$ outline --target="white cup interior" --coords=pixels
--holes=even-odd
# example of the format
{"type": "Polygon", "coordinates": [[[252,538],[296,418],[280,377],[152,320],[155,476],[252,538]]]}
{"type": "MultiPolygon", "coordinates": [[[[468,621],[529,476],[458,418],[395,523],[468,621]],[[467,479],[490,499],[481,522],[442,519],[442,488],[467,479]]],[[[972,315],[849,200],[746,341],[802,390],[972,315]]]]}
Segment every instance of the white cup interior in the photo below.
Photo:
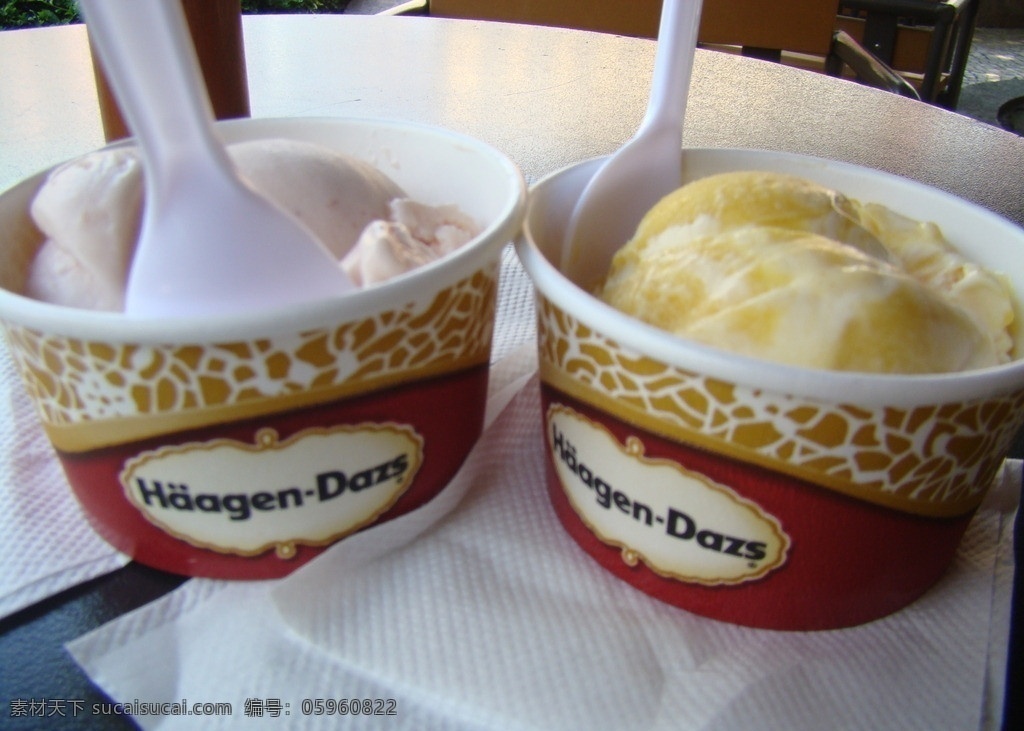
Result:
{"type": "MultiPolygon", "coordinates": [[[[554,173],[533,185],[518,251],[520,258],[538,290],[553,303],[625,347],[661,361],[737,384],[832,402],[838,394],[859,404],[888,406],[940,403],[984,398],[1024,388],[1024,369],[1020,296],[1024,289],[1024,229],[985,209],[944,192],[906,179],[853,165],[789,153],[732,149],[687,149],[684,155],[683,180],[692,180],[722,172],[746,170],[776,171],[802,176],[865,202],[877,202],[914,219],[937,222],[950,242],[970,259],[1003,275],[1017,296],[1017,359],[1003,366],[955,374],[915,375],[866,374],[828,371],[783,365],[741,356],[675,337],[609,307],[562,274],[558,267],[566,222],[587,181],[599,167],[601,159],[590,160],[554,173]]],[[[604,270],[610,265],[610,253],[605,253],[604,270]]]]}
{"type": "MultiPolygon", "coordinates": [[[[56,306],[23,297],[17,291],[23,276],[7,270],[0,293],[0,317],[45,332],[99,340],[109,338],[142,342],[204,339],[265,333],[271,321],[274,332],[357,318],[398,303],[420,299],[480,268],[483,260],[499,256],[500,248],[517,236],[525,208],[526,188],[521,172],[503,153],[478,140],[441,128],[393,120],[324,118],[295,118],[291,119],[244,119],[218,123],[218,129],[225,142],[278,137],[307,141],[366,160],[391,177],[411,197],[427,204],[455,204],[484,228],[470,244],[436,262],[379,285],[331,301],[294,305],[275,312],[161,321],[133,320],[118,313],[97,312],[56,306]]],[[[41,239],[27,215],[28,204],[45,175],[41,173],[0,196],[0,242],[5,269],[24,269],[41,239]]]]}

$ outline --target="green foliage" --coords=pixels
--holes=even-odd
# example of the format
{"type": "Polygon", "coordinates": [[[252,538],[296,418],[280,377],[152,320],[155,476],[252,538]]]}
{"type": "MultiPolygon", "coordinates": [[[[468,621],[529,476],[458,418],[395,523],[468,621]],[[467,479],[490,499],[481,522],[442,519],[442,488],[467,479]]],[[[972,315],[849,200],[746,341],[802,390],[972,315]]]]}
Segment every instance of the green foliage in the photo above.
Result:
{"type": "Polygon", "coordinates": [[[348,4],[349,0],[241,0],[242,12],[251,14],[266,13],[296,13],[343,12],[348,4]]]}
{"type": "MultiPolygon", "coordinates": [[[[0,0],[0,29],[11,29],[66,24],[81,21],[78,11],[76,0],[0,0]]],[[[248,14],[271,13],[338,13],[343,12],[350,0],[241,0],[242,12],[248,14]]]]}
{"type": "Polygon", "coordinates": [[[76,0],[0,0],[0,29],[23,28],[66,24],[80,21],[76,0]]]}

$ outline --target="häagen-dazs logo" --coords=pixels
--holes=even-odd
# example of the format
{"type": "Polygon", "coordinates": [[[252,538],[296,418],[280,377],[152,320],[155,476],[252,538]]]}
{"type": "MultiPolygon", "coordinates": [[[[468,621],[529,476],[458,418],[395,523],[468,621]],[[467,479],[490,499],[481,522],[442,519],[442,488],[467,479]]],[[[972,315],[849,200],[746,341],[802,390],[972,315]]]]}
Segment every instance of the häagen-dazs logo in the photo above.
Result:
{"type": "Polygon", "coordinates": [[[621,548],[623,560],[633,566],[640,560],[653,571],[668,578],[706,585],[736,584],[761,578],[785,563],[790,541],[777,520],[754,503],[737,495],[732,489],[669,460],[646,458],[643,442],[630,436],[624,446],[606,428],[562,404],[552,404],[547,413],[548,444],[557,475],[573,509],[593,533],[604,543],[621,548]]]}
{"type": "Polygon", "coordinates": [[[151,523],[189,544],[225,553],[252,556],[273,549],[281,559],[295,555],[296,545],[325,545],[373,522],[406,492],[422,462],[423,439],[410,425],[368,423],[352,426],[306,429],[280,441],[276,431],[267,427],[257,432],[254,444],[228,439],[189,443],[144,452],[126,461],[119,478],[127,496],[151,523]]]}

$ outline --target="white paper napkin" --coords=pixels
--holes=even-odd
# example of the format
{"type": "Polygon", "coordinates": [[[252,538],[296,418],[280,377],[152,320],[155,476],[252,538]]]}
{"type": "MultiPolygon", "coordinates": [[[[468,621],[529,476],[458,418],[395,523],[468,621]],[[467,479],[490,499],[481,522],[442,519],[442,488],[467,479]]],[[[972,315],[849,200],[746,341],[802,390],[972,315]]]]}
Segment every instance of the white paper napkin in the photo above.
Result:
{"type": "Polygon", "coordinates": [[[129,559],[112,548],[91,529],[72,494],[51,446],[44,434],[15,367],[6,343],[0,338],[0,445],[0,603],[0,618],[65,589],[122,567],[129,559]]]}
{"type": "MultiPolygon", "coordinates": [[[[698,617],[649,598],[601,570],[562,531],[544,493],[538,384],[533,378],[490,427],[440,502],[465,496],[449,514],[435,505],[352,537],[286,579],[265,583],[191,582],[172,594],[71,643],[69,650],[94,681],[120,702],[232,703],[231,716],[136,716],[143,728],[260,728],[260,722],[297,728],[492,729],[933,729],[995,728],[1002,702],[1012,569],[1012,523],[1020,495],[1021,464],[1011,462],[968,531],[954,566],[940,584],[909,608],[882,620],[845,631],[790,633],[747,629],[698,617]],[[364,699],[395,703],[396,716],[338,715],[337,700],[364,699]]],[[[532,365],[522,358],[498,364],[499,380],[513,390],[532,365]]]]}

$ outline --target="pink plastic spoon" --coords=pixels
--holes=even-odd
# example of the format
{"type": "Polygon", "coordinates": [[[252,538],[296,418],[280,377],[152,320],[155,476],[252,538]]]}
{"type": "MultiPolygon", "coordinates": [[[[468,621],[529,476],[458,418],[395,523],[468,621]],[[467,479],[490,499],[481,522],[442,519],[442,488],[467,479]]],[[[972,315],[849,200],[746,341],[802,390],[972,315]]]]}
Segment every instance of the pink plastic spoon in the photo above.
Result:
{"type": "Polygon", "coordinates": [[[332,255],[302,224],[257,194],[239,178],[214,129],[211,110],[180,4],[166,0],[80,0],[81,8],[116,97],[142,150],[145,170],[146,200],[139,238],[127,281],[126,314],[153,318],[240,313],[335,297],[353,288],[332,255]]]}

